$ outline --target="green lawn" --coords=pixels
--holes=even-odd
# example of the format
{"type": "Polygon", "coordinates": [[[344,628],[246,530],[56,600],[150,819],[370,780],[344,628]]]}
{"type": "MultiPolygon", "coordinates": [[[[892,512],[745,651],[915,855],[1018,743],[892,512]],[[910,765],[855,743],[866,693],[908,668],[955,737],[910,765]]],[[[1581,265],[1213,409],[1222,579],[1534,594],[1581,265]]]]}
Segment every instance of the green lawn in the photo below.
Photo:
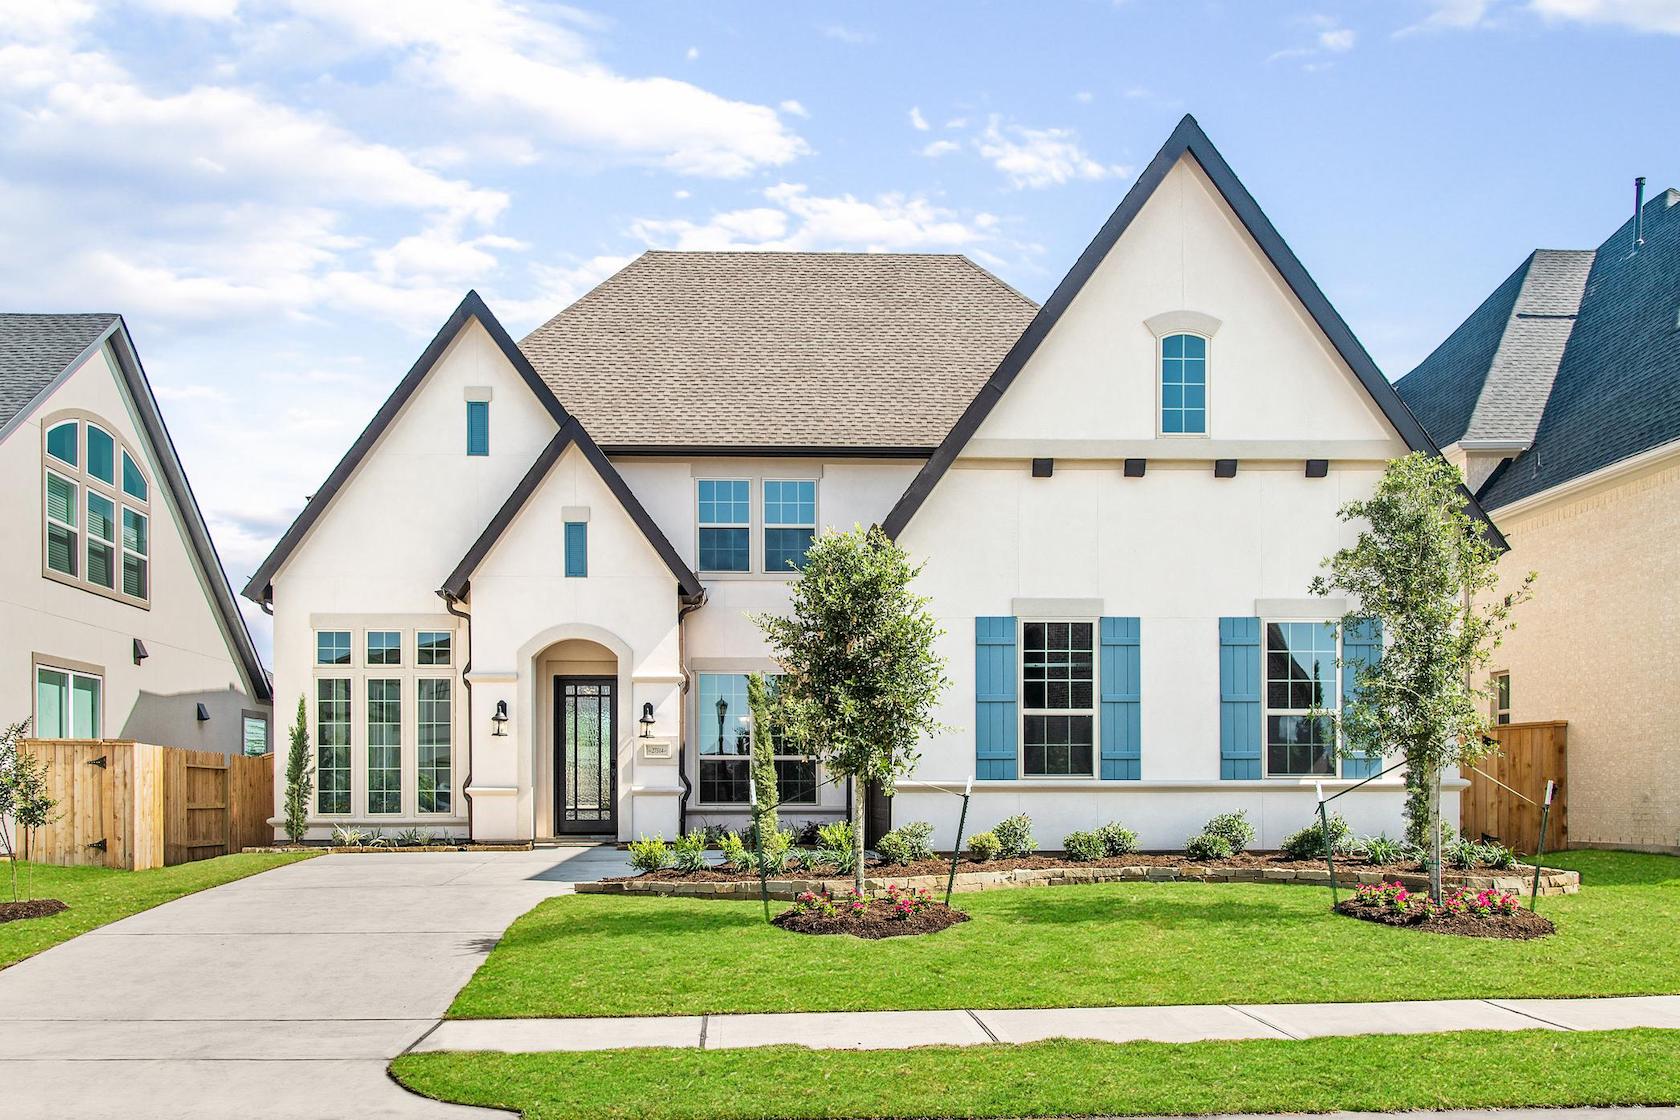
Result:
{"type": "Polygon", "coordinates": [[[1637,1030],[1593,1033],[1490,1032],[1282,1041],[1117,1044],[1059,1041],[1014,1046],[934,1047],[905,1051],[819,1051],[790,1047],[713,1051],[666,1049],[543,1054],[441,1053],[404,1056],[392,1064],[399,1082],[424,1095],[467,1104],[521,1110],[526,1120],[629,1118],[699,1120],[858,1117],[998,1117],[1286,1112],[1588,1105],[1673,1104],[1680,1100],[1680,1031],[1637,1030]]]}
{"type": "Polygon", "coordinates": [[[452,1017],[600,1016],[806,1010],[980,1008],[1680,993],[1680,857],[1583,850],[1548,858],[1548,864],[1578,868],[1585,884],[1579,895],[1541,899],[1540,910],[1557,921],[1559,933],[1533,942],[1464,939],[1380,926],[1330,915],[1327,890],[1294,885],[1141,883],[1007,890],[956,896],[973,920],[936,935],[871,941],[791,934],[765,924],[759,904],[627,896],[565,896],[546,901],[515,923],[449,1010],[452,1017]]]}
{"type": "MultiPolygon", "coordinates": [[[[42,864],[33,864],[33,897],[59,899],[70,908],[53,916],[0,923],[0,967],[8,966],[87,931],[191,893],[213,887],[311,856],[311,852],[237,854],[152,870],[135,872],[93,867],[64,867],[42,864]]],[[[4,861],[0,861],[0,900],[10,901],[10,875],[4,861]]],[[[20,896],[31,865],[20,862],[17,869],[20,896]]]]}

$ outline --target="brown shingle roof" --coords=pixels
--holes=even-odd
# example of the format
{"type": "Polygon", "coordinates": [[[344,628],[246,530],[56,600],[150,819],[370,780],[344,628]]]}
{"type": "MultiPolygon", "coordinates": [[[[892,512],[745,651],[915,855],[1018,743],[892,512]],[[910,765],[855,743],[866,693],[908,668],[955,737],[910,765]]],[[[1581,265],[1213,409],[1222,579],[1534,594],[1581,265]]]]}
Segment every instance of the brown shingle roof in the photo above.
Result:
{"type": "Polygon", "coordinates": [[[651,251],[644,254],[526,337],[519,346],[562,402],[603,446],[931,448],[938,444],[1028,324],[1037,306],[961,255],[832,253],[651,251]]]}

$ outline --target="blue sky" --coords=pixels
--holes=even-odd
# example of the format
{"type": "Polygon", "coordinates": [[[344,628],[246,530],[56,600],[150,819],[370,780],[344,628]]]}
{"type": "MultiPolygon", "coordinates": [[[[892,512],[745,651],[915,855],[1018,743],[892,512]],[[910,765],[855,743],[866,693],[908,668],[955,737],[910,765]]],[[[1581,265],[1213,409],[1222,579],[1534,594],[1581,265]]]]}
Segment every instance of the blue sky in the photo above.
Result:
{"type": "Polygon", "coordinates": [[[19,310],[113,310],[125,314],[237,588],[466,290],[476,287],[517,336],[649,246],[964,251],[1034,298],[1046,296],[1183,113],[1193,112],[1390,377],[1407,371],[1534,247],[1594,247],[1630,213],[1632,176],[1680,186],[1672,78],[1680,69],[1680,0],[1397,0],[1387,3],[1073,1],[1024,4],[873,4],[621,3],[594,9],[508,0],[151,0],[120,4],[0,0],[0,307],[19,310]]]}

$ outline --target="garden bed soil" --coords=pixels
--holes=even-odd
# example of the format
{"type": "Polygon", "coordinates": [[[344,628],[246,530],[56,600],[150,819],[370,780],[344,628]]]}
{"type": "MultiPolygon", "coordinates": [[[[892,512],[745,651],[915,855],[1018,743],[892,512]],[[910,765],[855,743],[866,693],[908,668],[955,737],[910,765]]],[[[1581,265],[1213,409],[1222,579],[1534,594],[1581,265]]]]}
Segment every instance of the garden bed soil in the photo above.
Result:
{"type": "Polygon", "coordinates": [[[872,940],[892,937],[936,933],[970,919],[969,915],[939,902],[933,902],[920,912],[906,917],[898,916],[889,900],[875,899],[861,913],[851,913],[843,910],[831,917],[814,912],[802,913],[795,909],[788,910],[772,919],[772,924],[790,932],[820,935],[848,934],[859,938],[872,940]]]}
{"type": "Polygon", "coordinates": [[[0,902],[0,923],[33,918],[45,917],[67,910],[69,906],[56,899],[35,899],[26,901],[0,902]]]}
{"type": "Polygon", "coordinates": [[[1385,907],[1366,905],[1350,899],[1336,904],[1336,912],[1347,916],[1390,926],[1410,928],[1428,932],[1469,937],[1520,940],[1528,940],[1546,936],[1555,932],[1555,925],[1548,919],[1529,910],[1520,909],[1509,915],[1497,914],[1482,916],[1439,912],[1431,914],[1421,911],[1398,913],[1385,907]]]}

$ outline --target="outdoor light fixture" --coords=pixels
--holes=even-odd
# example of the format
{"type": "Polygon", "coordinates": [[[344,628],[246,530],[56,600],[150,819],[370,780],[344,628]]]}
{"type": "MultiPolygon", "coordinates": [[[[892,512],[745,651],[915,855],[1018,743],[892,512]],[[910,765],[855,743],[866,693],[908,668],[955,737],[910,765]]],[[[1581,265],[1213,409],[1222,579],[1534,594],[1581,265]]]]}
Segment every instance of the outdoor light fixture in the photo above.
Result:
{"type": "Polygon", "coordinates": [[[149,656],[149,652],[142,640],[136,637],[132,639],[132,653],[133,663],[138,666],[149,656]]]}
{"type": "Polygon", "coordinates": [[[493,737],[506,737],[505,726],[508,719],[508,712],[506,700],[498,700],[495,711],[492,717],[492,722],[494,726],[493,737]]]}
{"type": "Polygon", "coordinates": [[[211,717],[206,704],[200,702],[196,704],[196,718],[198,722],[205,722],[209,721],[211,717]]]}
{"type": "Polygon", "coordinates": [[[721,754],[724,749],[724,725],[729,704],[726,699],[720,697],[716,703],[716,708],[718,728],[718,750],[721,754]]]}
{"type": "Polygon", "coordinates": [[[652,738],[652,732],[655,722],[653,706],[651,702],[644,702],[641,717],[639,721],[642,729],[641,738],[646,739],[652,738]]]}

